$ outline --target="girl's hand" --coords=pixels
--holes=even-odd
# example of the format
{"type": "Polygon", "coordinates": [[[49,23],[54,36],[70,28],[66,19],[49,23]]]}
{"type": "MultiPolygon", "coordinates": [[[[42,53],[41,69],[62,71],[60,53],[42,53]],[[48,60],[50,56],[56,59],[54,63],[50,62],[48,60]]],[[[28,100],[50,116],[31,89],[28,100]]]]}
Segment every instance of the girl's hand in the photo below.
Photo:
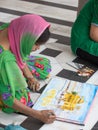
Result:
{"type": "Polygon", "coordinates": [[[37,117],[35,117],[45,123],[50,124],[48,123],[53,123],[55,121],[56,117],[56,116],[52,110],[43,110],[39,111],[39,113],[37,117]]]}
{"type": "Polygon", "coordinates": [[[28,78],[28,85],[30,89],[34,91],[38,91],[40,85],[36,78],[32,77],[30,78],[28,78]]]}
{"type": "Polygon", "coordinates": [[[22,71],[23,71],[24,76],[27,80],[28,85],[31,90],[36,91],[38,90],[40,85],[38,81],[36,81],[38,80],[34,78],[32,74],[27,65],[28,64],[26,64],[22,71]]]}

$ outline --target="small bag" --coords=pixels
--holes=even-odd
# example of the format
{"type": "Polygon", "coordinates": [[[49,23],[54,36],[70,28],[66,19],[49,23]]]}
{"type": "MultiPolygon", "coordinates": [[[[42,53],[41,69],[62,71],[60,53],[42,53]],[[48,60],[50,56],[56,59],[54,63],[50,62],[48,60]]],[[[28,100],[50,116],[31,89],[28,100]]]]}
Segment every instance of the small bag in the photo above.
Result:
{"type": "Polygon", "coordinates": [[[0,127],[0,130],[4,130],[4,128],[0,127]]]}
{"type": "Polygon", "coordinates": [[[9,125],[4,128],[1,128],[0,126],[0,130],[28,130],[24,128],[19,125],[9,124],[11,125],[9,125]]]}

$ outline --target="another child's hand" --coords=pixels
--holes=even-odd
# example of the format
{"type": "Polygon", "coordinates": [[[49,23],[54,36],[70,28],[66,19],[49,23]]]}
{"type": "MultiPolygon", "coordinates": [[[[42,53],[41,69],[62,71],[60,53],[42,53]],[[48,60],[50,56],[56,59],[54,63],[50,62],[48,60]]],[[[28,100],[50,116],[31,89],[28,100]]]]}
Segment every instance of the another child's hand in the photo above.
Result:
{"type": "Polygon", "coordinates": [[[52,110],[43,110],[39,111],[38,117],[35,117],[45,123],[50,124],[48,123],[53,123],[55,121],[56,117],[56,116],[52,110]]]}
{"type": "Polygon", "coordinates": [[[28,78],[28,85],[30,89],[34,91],[38,91],[40,85],[36,78],[32,77],[33,78],[28,78]]]}

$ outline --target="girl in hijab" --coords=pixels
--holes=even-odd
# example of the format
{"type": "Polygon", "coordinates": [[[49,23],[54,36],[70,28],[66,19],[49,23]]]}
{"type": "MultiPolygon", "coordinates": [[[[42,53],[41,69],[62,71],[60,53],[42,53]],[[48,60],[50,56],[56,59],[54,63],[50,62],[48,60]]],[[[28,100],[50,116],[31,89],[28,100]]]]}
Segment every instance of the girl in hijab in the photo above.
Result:
{"type": "Polygon", "coordinates": [[[33,103],[30,97],[30,93],[28,87],[32,87],[35,91],[39,88],[39,84],[35,77],[34,76],[35,72],[34,74],[34,68],[36,72],[38,71],[38,74],[45,73],[45,76],[42,75],[43,79],[47,77],[48,77],[50,65],[48,69],[48,63],[49,63],[48,59],[45,59],[41,57],[37,57],[29,56],[32,49],[35,50],[39,48],[39,46],[47,41],[49,37],[49,30],[50,24],[41,17],[37,15],[33,14],[28,14],[23,16],[22,16],[11,21],[9,24],[5,24],[0,27],[0,78],[0,107],[3,111],[7,113],[18,112],[31,116],[40,120],[43,122],[48,123],[52,123],[55,119],[55,115],[53,111],[51,110],[46,110],[38,111],[31,108],[33,104],[33,103]],[[43,67],[41,71],[40,66],[43,65],[43,67]],[[46,64],[47,65],[45,69],[45,64],[46,64]],[[35,68],[33,66],[31,65],[35,65],[35,68]],[[45,63],[44,65],[43,62],[45,63]],[[47,73],[44,72],[46,71],[47,73]],[[53,114],[48,114],[51,113],[53,114]]]}

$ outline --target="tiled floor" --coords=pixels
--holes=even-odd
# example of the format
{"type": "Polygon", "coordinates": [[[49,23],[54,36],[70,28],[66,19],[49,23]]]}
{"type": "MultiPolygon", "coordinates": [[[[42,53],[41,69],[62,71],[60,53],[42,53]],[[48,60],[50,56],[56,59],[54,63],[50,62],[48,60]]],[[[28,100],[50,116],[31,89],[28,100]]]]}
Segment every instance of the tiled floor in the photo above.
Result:
{"type": "MultiPolygon", "coordinates": [[[[34,13],[38,14],[42,16],[48,21],[51,23],[51,37],[47,43],[45,45],[41,46],[40,50],[31,53],[31,55],[40,55],[49,58],[51,62],[52,67],[52,71],[49,79],[48,79],[44,81],[40,81],[41,85],[41,88],[40,93],[31,93],[33,100],[35,101],[37,97],[39,97],[44,87],[49,81],[52,77],[57,76],[66,78],[78,81],[98,84],[97,78],[98,76],[97,68],[94,66],[89,64],[74,56],[71,51],[70,46],[70,34],[72,25],[77,16],[78,4],[78,0],[48,0],[50,1],[44,0],[0,0],[0,24],[7,22],[17,17],[27,13],[34,13]],[[76,76],[76,70],[65,63],[69,62],[74,61],[85,64],[92,67],[95,71],[95,73],[89,78],[81,78],[78,76],[76,76]]],[[[29,130],[39,130],[37,129],[44,130],[48,130],[46,129],[55,130],[83,130],[90,130],[96,122],[98,118],[97,116],[92,116],[96,113],[94,112],[98,107],[96,106],[95,106],[92,113],[90,114],[89,119],[85,127],[73,125],[71,124],[56,121],[52,124],[48,125],[44,125],[39,121],[32,119],[29,116],[28,118],[22,115],[12,114],[13,115],[8,115],[4,113],[0,112],[0,123],[6,125],[13,122],[17,122],[29,130]]]]}

